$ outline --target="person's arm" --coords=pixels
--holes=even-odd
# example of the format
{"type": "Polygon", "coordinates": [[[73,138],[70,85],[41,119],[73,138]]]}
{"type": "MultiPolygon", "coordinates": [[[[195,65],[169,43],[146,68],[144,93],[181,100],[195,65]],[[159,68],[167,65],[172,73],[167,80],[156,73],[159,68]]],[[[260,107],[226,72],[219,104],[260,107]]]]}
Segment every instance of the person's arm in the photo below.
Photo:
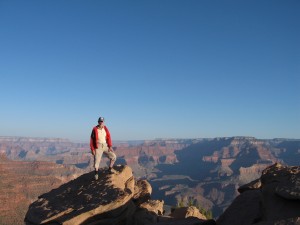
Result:
{"type": "Polygon", "coordinates": [[[90,140],[90,149],[93,155],[95,154],[95,148],[94,143],[95,135],[94,128],[91,133],[90,140]]]}
{"type": "Polygon", "coordinates": [[[111,136],[109,131],[107,127],[105,125],[104,128],[106,132],[106,140],[108,148],[109,151],[113,151],[112,144],[111,136]]]}

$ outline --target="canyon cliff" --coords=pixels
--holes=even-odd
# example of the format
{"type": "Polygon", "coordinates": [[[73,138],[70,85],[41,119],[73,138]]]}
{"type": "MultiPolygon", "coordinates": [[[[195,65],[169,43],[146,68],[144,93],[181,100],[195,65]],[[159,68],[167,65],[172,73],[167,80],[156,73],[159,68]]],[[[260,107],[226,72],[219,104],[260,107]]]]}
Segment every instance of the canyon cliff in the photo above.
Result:
{"type": "MultiPolygon", "coordinates": [[[[127,165],[132,169],[134,176],[138,179],[145,179],[150,183],[153,190],[152,198],[164,200],[164,206],[167,211],[178,204],[187,206],[191,203],[204,209],[213,211],[213,218],[218,218],[231,203],[235,197],[239,195],[238,187],[259,178],[265,168],[277,162],[291,166],[299,165],[300,159],[300,140],[280,139],[261,140],[251,137],[229,137],[231,138],[197,139],[163,139],[144,141],[115,142],[114,147],[118,158],[116,164],[127,165]]],[[[27,187],[21,187],[27,199],[27,205],[37,196],[37,192],[29,190],[33,188],[40,189],[39,193],[49,191],[51,187],[55,188],[51,184],[59,185],[62,180],[69,180],[93,170],[91,154],[87,143],[73,143],[65,139],[51,138],[0,137],[0,153],[6,156],[8,160],[14,160],[2,165],[1,175],[8,190],[11,185],[22,186],[22,179],[18,178],[10,182],[5,180],[15,176],[2,176],[2,173],[9,173],[8,164],[25,164],[35,169],[33,165],[50,165],[43,169],[35,170],[29,174],[44,176],[40,179],[33,179],[27,178],[27,187]],[[59,182],[50,182],[51,173],[55,175],[59,182]],[[42,174],[36,174],[39,170],[42,174]],[[48,175],[50,179],[45,179],[48,175]],[[30,185],[29,181],[34,181],[30,185]],[[36,185],[38,180],[40,184],[36,185]],[[36,193],[33,197],[32,193],[36,193]]],[[[105,168],[107,161],[104,157],[100,166],[105,168]]],[[[10,188],[11,193],[19,193],[19,189],[10,188]]],[[[1,193],[0,199],[5,198],[5,194],[1,193]]]]}

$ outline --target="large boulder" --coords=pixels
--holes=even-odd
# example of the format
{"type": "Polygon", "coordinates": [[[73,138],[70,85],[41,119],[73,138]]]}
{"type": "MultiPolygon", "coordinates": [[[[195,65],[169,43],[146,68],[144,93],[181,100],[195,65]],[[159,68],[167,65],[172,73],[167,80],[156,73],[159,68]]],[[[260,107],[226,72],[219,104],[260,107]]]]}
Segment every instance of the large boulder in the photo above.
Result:
{"type": "Polygon", "coordinates": [[[276,163],[262,171],[262,175],[259,179],[252,182],[239,188],[239,192],[241,193],[218,219],[216,222],[219,225],[249,225],[253,224],[257,225],[282,224],[300,224],[300,166],[295,166],[289,167],[276,163]]]}
{"type": "Polygon", "coordinates": [[[288,220],[292,219],[296,221],[300,216],[300,166],[287,167],[277,163],[263,171],[261,178],[262,186],[261,190],[263,195],[263,204],[264,210],[263,214],[262,221],[275,221],[288,220]]]}
{"type": "Polygon", "coordinates": [[[220,217],[218,218],[217,223],[219,225],[249,225],[259,221],[262,216],[262,195],[260,190],[254,190],[252,191],[246,191],[241,194],[235,198],[235,199],[232,203],[220,217]]]}
{"type": "Polygon", "coordinates": [[[66,225],[93,224],[94,222],[103,220],[108,221],[109,217],[109,224],[114,224],[121,220],[128,218],[135,212],[135,205],[130,201],[134,194],[134,180],[131,168],[127,166],[114,166],[115,174],[108,174],[105,170],[100,171],[99,179],[94,181],[94,172],[87,173],[61,186],[60,187],[40,196],[37,201],[31,204],[25,218],[26,225],[37,224],[59,224],[66,225]]]}
{"type": "Polygon", "coordinates": [[[134,190],[134,194],[133,199],[137,205],[139,205],[143,203],[148,201],[151,198],[152,188],[150,184],[147,180],[139,180],[135,182],[134,190]]]}
{"type": "Polygon", "coordinates": [[[140,208],[145,209],[150,212],[152,212],[156,214],[157,215],[163,215],[163,210],[164,212],[163,208],[164,202],[163,200],[148,200],[148,201],[141,204],[140,207],[140,208]]]}

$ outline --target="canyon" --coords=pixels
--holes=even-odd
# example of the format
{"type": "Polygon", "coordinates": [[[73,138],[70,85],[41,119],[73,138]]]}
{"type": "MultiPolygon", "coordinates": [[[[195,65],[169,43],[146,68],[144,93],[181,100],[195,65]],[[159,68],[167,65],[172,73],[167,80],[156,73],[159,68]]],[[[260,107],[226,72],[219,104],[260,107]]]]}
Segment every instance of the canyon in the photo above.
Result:
{"type": "MultiPolygon", "coordinates": [[[[114,143],[114,148],[118,158],[116,164],[127,165],[131,167],[134,175],[137,179],[146,179],[151,185],[153,190],[152,195],[154,199],[164,199],[166,210],[179,204],[188,205],[191,201],[195,205],[212,211],[215,219],[222,214],[239,194],[238,187],[258,178],[265,168],[275,163],[292,166],[300,165],[300,139],[270,139],[264,140],[251,137],[223,137],[221,138],[177,139],[161,139],[142,141],[122,141],[114,143]]],[[[65,139],[51,138],[5,137],[0,137],[0,153],[1,157],[0,166],[1,185],[0,202],[10,202],[0,208],[0,222],[16,211],[22,214],[26,211],[29,204],[42,193],[49,191],[68,181],[93,170],[93,160],[87,143],[73,143],[65,139]]],[[[107,161],[104,157],[100,165],[103,167],[107,166],[107,161]]]]}

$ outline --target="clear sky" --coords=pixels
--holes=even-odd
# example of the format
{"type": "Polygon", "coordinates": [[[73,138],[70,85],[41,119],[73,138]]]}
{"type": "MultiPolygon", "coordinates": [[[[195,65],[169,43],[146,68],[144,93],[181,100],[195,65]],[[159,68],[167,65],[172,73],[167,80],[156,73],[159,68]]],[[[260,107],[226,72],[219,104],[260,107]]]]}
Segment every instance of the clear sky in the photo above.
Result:
{"type": "Polygon", "coordinates": [[[161,138],[192,138],[246,136],[252,136],[258,138],[300,138],[300,0],[220,0],[137,0],[133,1],[95,0],[84,1],[74,0],[0,0],[0,136],[56,137],[69,139],[76,142],[88,142],[92,127],[97,124],[98,117],[103,116],[114,140],[135,140],[161,138]]]}

